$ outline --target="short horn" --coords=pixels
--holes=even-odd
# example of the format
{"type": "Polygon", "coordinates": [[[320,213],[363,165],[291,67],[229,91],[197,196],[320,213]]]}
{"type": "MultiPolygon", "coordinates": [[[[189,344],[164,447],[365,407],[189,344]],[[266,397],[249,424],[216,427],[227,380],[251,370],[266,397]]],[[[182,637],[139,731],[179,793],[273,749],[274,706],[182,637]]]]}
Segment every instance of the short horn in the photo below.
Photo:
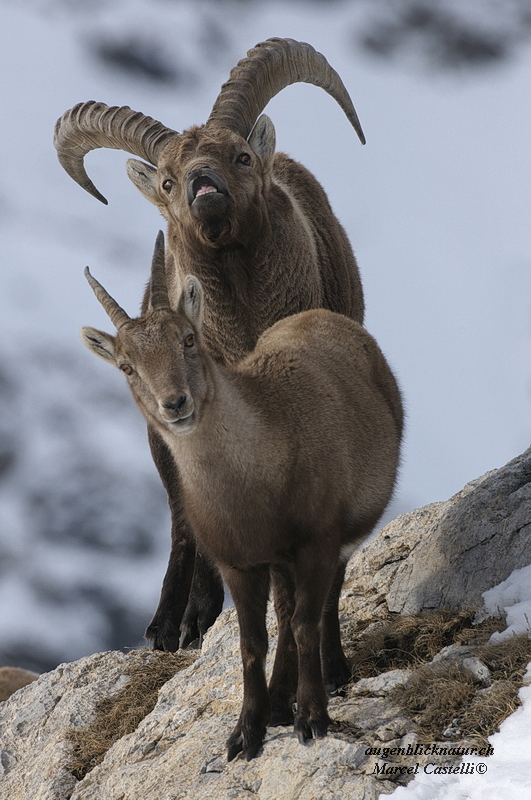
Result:
{"type": "Polygon", "coordinates": [[[125,106],[120,107],[107,105],[93,101],[78,104],[64,114],[56,123],[54,141],[59,161],[68,174],[83,188],[106,205],[107,201],[90,180],[84,168],[84,156],[92,150],[103,147],[123,150],[147,161],[156,167],[160,153],[169,140],[181,135],[152,118],[125,106]]]}
{"type": "Polygon", "coordinates": [[[164,233],[159,230],[155,245],[151,268],[150,291],[151,310],[164,309],[170,309],[170,305],[167,285],[165,263],[164,233]]]}
{"type": "Polygon", "coordinates": [[[306,82],[321,87],[337,101],[345,113],[363,144],[365,139],[358,117],[350,97],[339,75],[330,65],[324,56],[308,44],[290,39],[272,38],[256,45],[231,71],[229,80],[223,85],[210,115],[207,125],[228,128],[247,138],[259,116],[269,101],[282,89],[295,82],[306,82]]]}
{"type": "Polygon", "coordinates": [[[109,294],[104,288],[91,274],[88,265],[84,271],[85,275],[97,298],[103,307],[117,329],[131,320],[127,314],[109,294]]]}

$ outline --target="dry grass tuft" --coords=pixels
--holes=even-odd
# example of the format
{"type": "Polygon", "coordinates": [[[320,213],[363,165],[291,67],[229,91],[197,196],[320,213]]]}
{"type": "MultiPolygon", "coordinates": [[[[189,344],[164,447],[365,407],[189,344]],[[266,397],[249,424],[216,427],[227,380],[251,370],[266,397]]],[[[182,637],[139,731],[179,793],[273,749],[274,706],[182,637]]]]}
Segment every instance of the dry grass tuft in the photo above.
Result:
{"type": "Polygon", "coordinates": [[[370,623],[362,630],[349,631],[350,648],[353,664],[353,682],[365,677],[372,677],[394,668],[409,668],[412,675],[407,685],[393,690],[391,697],[417,725],[420,740],[428,742],[445,740],[444,732],[449,728],[456,728],[455,738],[474,742],[483,747],[488,745],[487,737],[497,730],[501,722],[520,705],[518,694],[527,665],[531,660],[531,640],[527,635],[517,636],[497,644],[488,644],[491,634],[506,627],[502,620],[490,618],[477,625],[472,625],[476,609],[466,609],[462,611],[443,611],[410,617],[389,614],[387,618],[370,623]],[[466,645],[490,669],[492,684],[484,689],[476,682],[472,674],[456,661],[441,660],[433,664],[429,663],[440,650],[448,645],[466,645]]]}
{"type": "Polygon", "coordinates": [[[462,735],[482,747],[487,746],[489,736],[499,730],[499,725],[522,704],[518,697],[518,690],[521,686],[521,682],[504,681],[500,680],[487,689],[479,691],[469,706],[463,710],[459,725],[462,735]]]}
{"type": "Polygon", "coordinates": [[[159,689],[179,671],[189,666],[197,657],[189,654],[161,652],[144,649],[127,654],[130,661],[123,673],[131,678],[124,686],[111,696],[100,701],[96,707],[96,716],[92,723],[81,728],[70,729],[67,737],[74,747],[69,769],[79,781],[98,764],[102,761],[107,751],[118,739],[134,731],[145,716],[151,712],[156,705],[159,689]]]}
{"type": "Polygon", "coordinates": [[[501,722],[520,705],[518,694],[527,665],[531,660],[531,639],[526,635],[514,637],[498,644],[485,644],[477,648],[477,656],[491,671],[492,684],[486,688],[481,688],[470,673],[457,662],[440,661],[435,664],[426,664],[416,669],[407,685],[395,690],[393,697],[414,720],[418,726],[419,738],[424,741],[439,741],[445,738],[444,733],[448,728],[457,727],[454,738],[465,739],[485,748],[488,744],[488,736],[497,731],[501,722]]]}
{"type": "Polygon", "coordinates": [[[472,738],[478,738],[482,743],[492,733],[498,730],[500,723],[521,704],[518,695],[527,666],[531,659],[531,639],[524,634],[499,643],[484,646],[479,649],[478,656],[491,671],[493,682],[491,686],[478,692],[472,704],[466,709],[460,722],[460,727],[472,738]]]}
{"type": "Polygon", "coordinates": [[[474,644],[487,641],[493,631],[505,627],[500,620],[489,619],[477,626],[472,625],[475,614],[474,608],[460,611],[443,610],[438,612],[406,617],[391,615],[385,620],[377,623],[360,632],[351,631],[347,636],[351,643],[350,654],[353,658],[353,680],[376,676],[389,669],[416,667],[431,660],[443,647],[453,644],[474,644]]]}
{"type": "Polygon", "coordinates": [[[393,698],[416,723],[420,740],[430,742],[444,740],[444,731],[451,726],[456,718],[461,720],[465,710],[472,702],[476,694],[476,687],[472,675],[463,671],[457,663],[452,662],[443,666],[424,665],[414,671],[406,687],[400,687],[393,692],[393,698]]]}
{"type": "Polygon", "coordinates": [[[502,642],[490,644],[486,644],[478,649],[478,656],[491,671],[494,680],[507,680],[521,683],[527,664],[531,659],[531,640],[526,634],[518,636],[514,636],[502,642]]]}

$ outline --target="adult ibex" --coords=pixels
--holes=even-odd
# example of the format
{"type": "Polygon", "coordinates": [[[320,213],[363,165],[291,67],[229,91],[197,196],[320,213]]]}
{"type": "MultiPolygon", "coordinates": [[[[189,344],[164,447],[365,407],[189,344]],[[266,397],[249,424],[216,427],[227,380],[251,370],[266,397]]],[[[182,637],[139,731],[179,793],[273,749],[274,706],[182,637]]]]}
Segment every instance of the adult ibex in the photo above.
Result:
{"type": "MultiPolygon", "coordinates": [[[[170,301],[176,305],[185,275],[193,274],[201,280],[205,294],[204,340],[212,356],[220,362],[234,363],[253,348],[261,333],[279,319],[309,308],[323,307],[345,314],[362,323],[364,308],[362,288],[356,262],[346,234],[331,209],[323,188],[304,167],[276,150],[273,122],[265,115],[257,118],[270,99],[285,86],[301,80],[321,87],[337,100],[362,140],[363,136],[354,107],[339,76],[312,46],[287,39],[271,39],[256,46],[231,72],[230,79],[222,88],[206,124],[178,133],[127,107],[112,107],[93,102],[81,103],[65,113],[57,123],[55,139],[59,160],[68,173],[86,190],[106,203],[87,175],[82,161],[88,151],[101,147],[123,149],[150,162],[128,161],[128,174],[140,191],[158,207],[168,222],[169,250],[166,263],[170,301]]],[[[167,447],[155,429],[148,427],[152,454],[168,494],[172,517],[172,550],[158,608],[145,634],[157,649],[174,650],[203,634],[221,610],[224,592],[219,576],[201,555],[196,558],[194,541],[182,509],[181,488],[167,447]]]]}
{"type": "Polygon", "coordinates": [[[229,761],[241,751],[249,761],[259,752],[267,725],[293,722],[293,700],[297,703],[294,725],[300,741],[325,736],[329,723],[325,684],[331,689],[348,680],[350,672],[341,646],[338,617],[338,599],[349,554],[372,530],[388,502],[394,487],[402,429],[402,405],[396,382],[376,342],[358,322],[324,309],[309,310],[281,320],[261,335],[253,351],[233,366],[220,365],[210,355],[201,335],[204,307],[202,286],[195,276],[185,277],[179,302],[170,301],[165,273],[162,231],[155,247],[148,301],[143,317],[132,320],[87,271],[88,280],[117,329],[116,337],[88,327],[81,330],[87,348],[125,372],[134,398],[149,424],[158,432],[179,468],[184,509],[197,540],[216,562],[231,592],[238,614],[244,681],[244,699],[240,718],[228,741],[229,761]],[[279,629],[276,657],[268,691],[264,668],[267,651],[266,608],[271,580],[279,629]]]}

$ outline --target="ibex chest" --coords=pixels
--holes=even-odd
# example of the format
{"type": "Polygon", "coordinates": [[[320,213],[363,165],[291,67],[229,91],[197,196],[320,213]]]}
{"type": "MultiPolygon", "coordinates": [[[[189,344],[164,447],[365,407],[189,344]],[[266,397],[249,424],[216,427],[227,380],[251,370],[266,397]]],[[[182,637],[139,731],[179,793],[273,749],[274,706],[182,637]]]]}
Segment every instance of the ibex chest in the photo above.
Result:
{"type": "Polygon", "coordinates": [[[182,483],[185,512],[197,538],[209,549],[217,560],[243,566],[271,559],[271,537],[278,538],[273,547],[281,550],[286,547],[285,503],[283,499],[285,480],[285,457],[281,443],[257,447],[252,436],[242,436],[226,442],[223,448],[216,447],[211,441],[186,453],[174,451],[182,483]]]}

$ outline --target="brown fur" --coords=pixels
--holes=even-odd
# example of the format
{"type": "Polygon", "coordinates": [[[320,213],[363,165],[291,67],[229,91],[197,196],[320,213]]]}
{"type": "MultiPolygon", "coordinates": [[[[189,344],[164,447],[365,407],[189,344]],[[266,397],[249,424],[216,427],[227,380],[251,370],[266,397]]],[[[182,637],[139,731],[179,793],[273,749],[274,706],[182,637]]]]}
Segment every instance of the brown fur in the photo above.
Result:
{"type": "Polygon", "coordinates": [[[244,679],[244,700],[240,720],[228,742],[229,760],[242,750],[248,759],[256,755],[271,717],[275,725],[292,720],[292,704],[296,697],[295,728],[301,741],[326,735],[329,722],[325,688],[335,690],[349,679],[350,672],[340,644],[337,604],[348,553],[370,533],[391,497],[396,475],[402,427],[402,405],[396,382],[377,344],[359,323],[324,309],[307,311],[280,321],[261,335],[254,350],[232,367],[215,363],[202,337],[203,298],[200,282],[188,275],[177,311],[150,308],[143,317],[121,326],[116,338],[90,328],[81,334],[88,348],[125,371],[134,397],[152,429],[156,429],[178,466],[184,511],[200,544],[218,565],[233,597],[239,618],[244,679]],[[277,654],[268,692],[263,667],[268,644],[264,618],[271,580],[279,626],[277,654]]]}
{"type": "Polygon", "coordinates": [[[333,213],[323,188],[306,169],[282,153],[262,157],[254,153],[251,145],[235,133],[222,129],[214,131],[195,127],[167,146],[161,155],[157,170],[131,159],[128,166],[129,175],[149,200],[156,204],[167,219],[169,252],[167,265],[170,296],[174,306],[179,296],[184,276],[193,273],[203,284],[206,301],[204,335],[211,354],[224,363],[235,362],[252,349],[261,333],[281,318],[313,307],[326,307],[363,322],[364,307],[361,283],[352,251],[344,230],[333,213]],[[206,165],[225,182],[229,193],[223,197],[214,195],[197,200],[190,206],[186,191],[189,172],[206,165]],[[252,155],[251,167],[234,163],[239,153],[244,151],[252,155]],[[167,179],[174,183],[170,193],[161,188],[167,179]],[[137,179],[140,170],[149,178],[148,182],[137,179]]]}

